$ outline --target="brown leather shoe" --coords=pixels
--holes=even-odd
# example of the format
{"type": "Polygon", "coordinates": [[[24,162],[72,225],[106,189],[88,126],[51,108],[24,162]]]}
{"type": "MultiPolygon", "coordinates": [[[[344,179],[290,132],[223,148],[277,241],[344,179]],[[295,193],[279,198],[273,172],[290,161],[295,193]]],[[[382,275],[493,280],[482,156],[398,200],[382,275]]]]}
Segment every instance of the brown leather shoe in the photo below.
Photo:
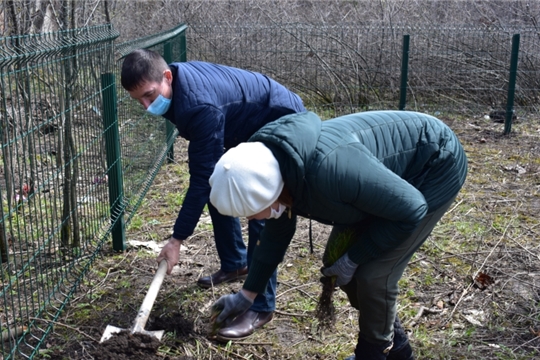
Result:
{"type": "Polygon", "coordinates": [[[215,273],[210,276],[206,276],[198,279],[197,283],[200,287],[205,288],[209,288],[220,284],[237,280],[241,280],[247,278],[248,268],[246,267],[235,271],[227,273],[221,270],[221,269],[215,273]]]}
{"type": "Polygon", "coordinates": [[[225,342],[232,340],[239,340],[244,339],[252,335],[254,331],[272,320],[274,312],[256,312],[252,310],[248,310],[244,314],[239,316],[230,324],[226,327],[219,330],[216,335],[216,339],[225,342]]]}

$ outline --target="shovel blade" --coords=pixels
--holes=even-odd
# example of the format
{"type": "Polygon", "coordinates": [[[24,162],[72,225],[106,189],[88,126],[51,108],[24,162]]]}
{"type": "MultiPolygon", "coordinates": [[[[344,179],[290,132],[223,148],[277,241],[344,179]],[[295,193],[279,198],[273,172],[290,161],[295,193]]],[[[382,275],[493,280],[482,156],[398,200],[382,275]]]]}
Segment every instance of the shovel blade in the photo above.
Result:
{"type": "Polygon", "coordinates": [[[100,343],[104,343],[102,342],[109,340],[113,335],[121,332],[122,331],[127,330],[125,329],[109,325],[108,324],[100,340],[100,343]]]}
{"type": "MultiPolygon", "coordinates": [[[[121,332],[128,329],[125,329],[117,327],[108,324],[100,340],[100,343],[104,343],[102,342],[109,340],[113,335],[121,332]]],[[[133,331],[132,329],[131,333],[140,333],[145,335],[154,337],[161,341],[162,338],[164,334],[164,330],[150,331],[143,330],[137,331],[133,331]]]]}
{"type": "Polygon", "coordinates": [[[144,331],[138,331],[135,333],[140,333],[145,335],[157,338],[160,342],[161,341],[165,331],[164,330],[150,331],[142,330],[144,331]]]}

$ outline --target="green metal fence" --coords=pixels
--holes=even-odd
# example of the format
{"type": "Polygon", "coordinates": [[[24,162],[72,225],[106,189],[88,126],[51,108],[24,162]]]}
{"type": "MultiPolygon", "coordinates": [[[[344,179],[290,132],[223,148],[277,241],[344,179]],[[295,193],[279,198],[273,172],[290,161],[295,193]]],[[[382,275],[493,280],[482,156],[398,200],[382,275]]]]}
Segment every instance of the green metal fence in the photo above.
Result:
{"type": "Polygon", "coordinates": [[[114,41],[119,34],[110,26],[106,25],[45,34],[0,38],[0,134],[2,149],[0,156],[0,197],[2,201],[0,217],[0,263],[1,267],[0,318],[2,336],[0,359],[33,358],[104,244],[112,238],[115,250],[125,250],[124,229],[142,200],[160,166],[169,153],[177,133],[161,119],[146,116],[141,106],[126,95],[117,81],[123,55],[136,47],[152,47],[172,61],[186,61],[185,25],[150,37],[115,46],[114,41]]]}
{"type": "MultiPolygon", "coordinates": [[[[127,204],[125,220],[129,222],[143,199],[160,167],[167,158],[172,160],[173,154],[173,144],[178,134],[177,130],[172,124],[161,117],[157,117],[146,115],[144,108],[130,97],[121,87],[120,82],[115,81],[116,91],[118,95],[118,102],[111,102],[118,105],[117,109],[109,109],[113,118],[115,111],[118,115],[121,138],[120,144],[123,164],[124,182],[124,195],[127,204]]],[[[125,56],[137,48],[148,48],[161,54],[168,63],[186,61],[187,48],[186,43],[186,25],[182,24],[174,28],[157,34],[117,45],[116,50],[117,55],[116,72],[115,76],[119,81],[121,65],[125,56]]],[[[125,250],[125,243],[120,241],[120,236],[115,236],[113,240],[114,250],[125,250]]]]}
{"type": "Polygon", "coordinates": [[[190,57],[258,71],[267,74],[300,94],[307,106],[329,116],[335,116],[351,112],[375,109],[405,109],[436,113],[458,113],[470,116],[481,116],[493,110],[506,111],[508,105],[512,55],[513,37],[519,33],[521,40],[518,50],[515,92],[515,109],[518,115],[538,112],[540,89],[540,34],[537,29],[530,28],[402,26],[386,27],[375,24],[283,24],[263,25],[226,23],[191,23],[188,33],[190,57]]]}

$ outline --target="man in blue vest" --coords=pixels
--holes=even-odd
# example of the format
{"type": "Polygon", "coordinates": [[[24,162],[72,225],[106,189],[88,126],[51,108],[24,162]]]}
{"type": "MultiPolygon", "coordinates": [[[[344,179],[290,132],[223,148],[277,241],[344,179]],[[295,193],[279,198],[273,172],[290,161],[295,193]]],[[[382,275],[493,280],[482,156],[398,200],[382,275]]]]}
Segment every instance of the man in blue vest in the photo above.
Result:
{"type": "MultiPolygon", "coordinates": [[[[263,126],[285,115],[305,111],[300,97],[272,79],[259,73],[211,63],[196,61],[167,64],[159,54],[149,50],[138,49],[126,56],[122,67],[121,82],[132,98],[138,101],[150,114],[164,117],[175,125],[180,135],[189,141],[188,151],[190,180],[188,189],[174,226],[172,236],[157,258],[158,262],[165,258],[168,263],[168,275],[179,260],[181,244],[192,234],[204,207],[208,206],[213,225],[215,242],[221,265],[216,273],[199,279],[197,284],[205,288],[246,277],[254,246],[264,225],[264,221],[252,220],[248,222],[248,248],[243,241],[239,218],[221,215],[209,201],[210,188],[209,179],[217,162],[226,150],[246,141],[263,126]]],[[[272,319],[275,308],[276,278],[278,272],[274,272],[265,290],[259,294],[248,311],[219,332],[226,341],[245,338],[272,319]]]]}

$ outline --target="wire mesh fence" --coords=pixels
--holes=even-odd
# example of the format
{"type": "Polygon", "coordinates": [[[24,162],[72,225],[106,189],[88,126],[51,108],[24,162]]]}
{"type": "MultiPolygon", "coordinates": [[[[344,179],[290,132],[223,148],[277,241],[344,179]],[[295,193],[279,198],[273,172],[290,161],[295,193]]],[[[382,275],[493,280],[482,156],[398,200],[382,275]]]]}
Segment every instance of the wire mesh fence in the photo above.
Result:
{"type": "MultiPolygon", "coordinates": [[[[128,203],[126,221],[132,218],[166,157],[172,157],[172,146],[178,133],[171,123],[160,117],[155,117],[147,115],[144,108],[136,101],[130,98],[129,94],[122,88],[118,80],[116,84],[118,97],[118,115],[120,131],[122,138],[120,142],[123,164],[125,197],[128,203]]],[[[116,69],[116,78],[121,78],[119,73],[124,57],[132,51],[139,48],[148,48],[162,55],[168,63],[186,60],[186,47],[185,34],[187,26],[182,24],[174,28],[154,35],[116,45],[117,58],[116,69]]],[[[118,246],[115,250],[123,250],[118,246]]]]}
{"type": "MultiPolygon", "coordinates": [[[[166,127],[164,120],[144,115],[144,109],[121,89],[117,80],[123,54],[115,54],[115,40],[119,33],[107,25],[45,34],[0,38],[0,133],[2,148],[0,156],[0,196],[2,203],[0,218],[0,259],[2,288],[0,294],[0,320],[2,335],[0,359],[31,358],[36,355],[57,318],[106,241],[113,237],[116,250],[124,250],[124,228],[139,206],[159,167],[166,158],[176,134],[166,127]]],[[[159,52],[167,48],[176,61],[185,56],[185,43],[182,39],[186,27],[182,25],[168,32],[118,46],[119,50],[131,47],[155,46],[159,52]]]]}
{"type": "Polygon", "coordinates": [[[521,34],[515,103],[516,111],[523,113],[537,112],[540,86],[540,34],[536,29],[520,28],[415,27],[405,26],[386,27],[374,25],[340,24],[331,25],[283,24],[268,25],[223,23],[191,23],[188,35],[190,59],[200,59],[258,71],[268,75],[300,94],[307,106],[329,116],[335,116],[351,112],[376,109],[398,109],[401,95],[406,95],[406,109],[427,112],[449,112],[473,115],[487,114],[491,111],[506,108],[513,34],[521,34]],[[404,35],[410,36],[406,88],[402,89],[404,49],[404,35]]]}
{"type": "Polygon", "coordinates": [[[79,273],[95,249],[94,237],[108,219],[106,183],[107,170],[103,163],[104,149],[101,140],[100,96],[99,73],[108,71],[112,57],[107,57],[116,35],[109,26],[41,35],[2,38],[1,91],[2,182],[1,186],[2,200],[0,239],[2,269],[1,278],[3,286],[0,298],[2,305],[2,352],[4,357],[14,356],[16,347],[20,349],[20,355],[29,355],[40,346],[40,340],[51,328],[45,323],[37,323],[37,318],[54,320],[56,314],[77,283],[79,273]]]}

